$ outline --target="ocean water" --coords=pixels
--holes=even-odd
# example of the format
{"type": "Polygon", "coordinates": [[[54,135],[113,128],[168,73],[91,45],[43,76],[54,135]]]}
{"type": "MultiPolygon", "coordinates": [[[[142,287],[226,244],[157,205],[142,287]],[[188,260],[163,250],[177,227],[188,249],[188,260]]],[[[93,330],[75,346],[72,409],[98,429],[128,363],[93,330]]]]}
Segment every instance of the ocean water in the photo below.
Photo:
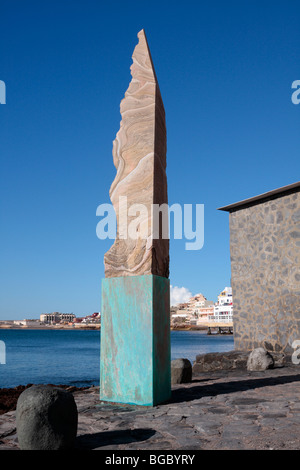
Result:
{"type": "MultiPolygon", "coordinates": [[[[0,341],[5,342],[5,364],[0,363],[0,388],[12,387],[29,384],[63,384],[81,386],[99,385],[100,357],[100,332],[89,330],[23,330],[0,330],[0,341]]],[[[233,335],[208,335],[202,331],[171,331],[171,359],[186,357],[193,363],[197,354],[201,354],[209,352],[226,352],[234,349],[233,340],[233,335]]]]}

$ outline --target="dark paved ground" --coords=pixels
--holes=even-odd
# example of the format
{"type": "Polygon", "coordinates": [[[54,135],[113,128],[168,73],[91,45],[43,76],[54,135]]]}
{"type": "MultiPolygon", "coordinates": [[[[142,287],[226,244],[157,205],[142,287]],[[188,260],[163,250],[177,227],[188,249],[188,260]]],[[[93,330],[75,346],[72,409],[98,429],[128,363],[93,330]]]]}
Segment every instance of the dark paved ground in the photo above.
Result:
{"type": "MultiPolygon", "coordinates": [[[[300,366],[286,367],[288,366],[263,372],[227,371],[204,373],[188,384],[173,386],[170,402],[152,408],[110,405],[99,401],[99,389],[95,387],[84,391],[74,393],[79,415],[79,421],[76,448],[87,450],[170,450],[253,449],[300,450],[300,366]]],[[[18,450],[18,445],[15,424],[15,410],[0,416],[0,450],[18,450]]]]}

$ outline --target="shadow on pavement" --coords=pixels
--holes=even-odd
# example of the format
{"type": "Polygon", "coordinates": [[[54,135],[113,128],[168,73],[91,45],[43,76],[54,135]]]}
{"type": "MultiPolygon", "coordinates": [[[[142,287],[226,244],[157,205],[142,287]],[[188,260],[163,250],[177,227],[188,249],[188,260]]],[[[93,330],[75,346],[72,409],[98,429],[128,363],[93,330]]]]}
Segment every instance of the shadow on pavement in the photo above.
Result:
{"type": "Polygon", "coordinates": [[[126,444],[134,442],[144,441],[148,439],[155,434],[155,430],[148,428],[141,428],[139,429],[129,430],[131,429],[108,431],[100,432],[92,434],[87,434],[77,437],[76,442],[76,448],[80,450],[90,450],[110,445],[115,445],[126,444]]]}
{"type": "Polygon", "coordinates": [[[227,382],[220,382],[212,384],[206,384],[186,387],[182,387],[172,390],[172,396],[168,403],[177,403],[191,401],[202,397],[215,396],[223,394],[237,393],[238,392],[254,389],[291,383],[300,381],[300,374],[293,375],[270,377],[257,378],[238,380],[227,382]]]}

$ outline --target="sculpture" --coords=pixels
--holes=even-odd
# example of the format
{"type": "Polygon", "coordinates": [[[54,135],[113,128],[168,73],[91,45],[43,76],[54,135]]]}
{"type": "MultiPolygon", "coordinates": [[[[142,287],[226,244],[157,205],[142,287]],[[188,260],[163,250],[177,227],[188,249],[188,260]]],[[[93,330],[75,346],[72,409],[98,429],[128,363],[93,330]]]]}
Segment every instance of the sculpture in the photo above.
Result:
{"type": "Polygon", "coordinates": [[[154,274],[165,277],[169,277],[169,240],[165,238],[153,238],[153,232],[157,233],[159,229],[154,224],[152,204],[160,205],[168,202],[167,191],[166,164],[166,135],[165,112],[144,29],[138,33],[139,42],[133,53],[133,63],[131,67],[132,80],[121,103],[120,108],[122,119],[120,127],[113,145],[113,160],[117,173],[110,189],[110,197],[117,215],[117,236],[114,244],[104,256],[105,272],[105,277],[111,277],[131,275],[154,274]],[[143,204],[147,210],[139,215],[138,237],[134,240],[128,233],[128,227],[136,214],[128,215],[128,208],[143,204]],[[122,204],[124,196],[128,199],[122,204]]]}
{"type": "Polygon", "coordinates": [[[104,257],[105,271],[105,278],[102,282],[100,379],[100,399],[104,401],[152,406],[168,399],[171,393],[170,328],[169,241],[168,237],[163,237],[161,222],[155,215],[154,207],[167,203],[166,154],[166,137],[165,114],[160,92],[145,34],[144,29],[138,33],[139,42],[133,53],[133,63],[131,67],[132,80],[121,104],[122,119],[119,131],[113,144],[113,159],[117,173],[110,189],[110,197],[117,216],[117,235],[114,244],[104,257]],[[138,220],[134,219],[139,211],[138,220]]]}

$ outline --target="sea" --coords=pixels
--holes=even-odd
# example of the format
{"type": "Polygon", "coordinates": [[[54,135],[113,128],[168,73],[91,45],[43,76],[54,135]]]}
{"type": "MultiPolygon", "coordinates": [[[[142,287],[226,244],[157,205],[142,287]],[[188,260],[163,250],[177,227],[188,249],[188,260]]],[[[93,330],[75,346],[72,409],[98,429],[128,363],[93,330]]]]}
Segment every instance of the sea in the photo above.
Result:
{"type": "MultiPolygon", "coordinates": [[[[100,350],[101,332],[97,330],[56,330],[13,329],[9,330],[0,330],[0,342],[2,346],[0,365],[0,388],[12,388],[19,385],[36,384],[45,384],[66,385],[80,387],[99,385],[100,361],[100,350]]],[[[204,331],[171,331],[171,359],[186,358],[194,363],[196,355],[211,352],[226,352],[234,349],[233,335],[209,335],[204,331]]]]}

